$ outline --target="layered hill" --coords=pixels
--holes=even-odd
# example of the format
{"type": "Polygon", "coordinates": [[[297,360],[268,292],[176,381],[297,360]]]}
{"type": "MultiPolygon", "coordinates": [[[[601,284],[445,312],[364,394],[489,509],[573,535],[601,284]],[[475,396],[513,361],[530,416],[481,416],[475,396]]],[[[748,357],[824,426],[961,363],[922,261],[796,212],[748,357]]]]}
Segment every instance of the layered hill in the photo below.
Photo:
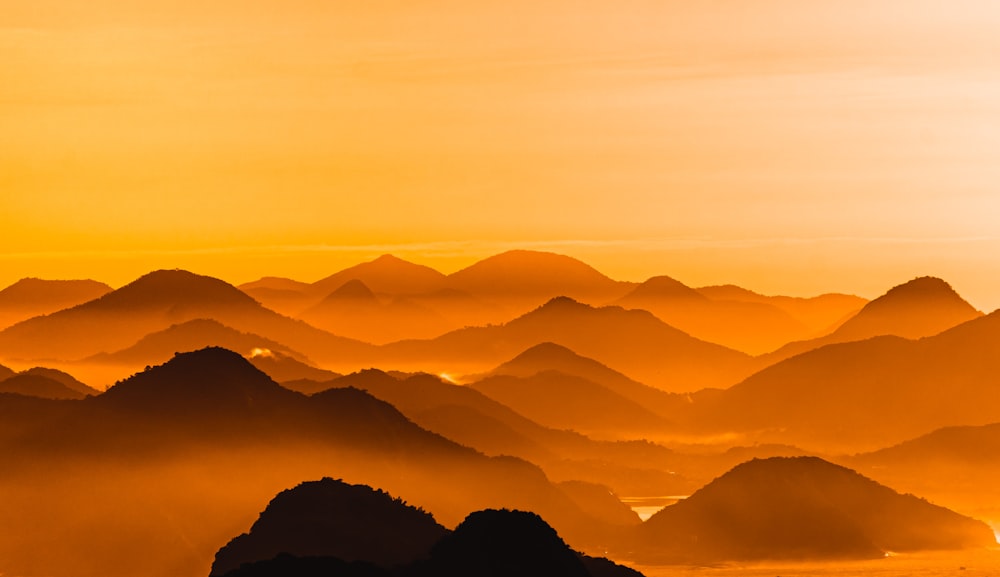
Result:
{"type": "Polygon", "coordinates": [[[748,355],[697,339],[664,323],[648,312],[611,307],[594,308],[565,297],[559,297],[504,325],[461,329],[431,340],[394,342],[382,348],[380,352],[384,365],[421,368],[429,366],[441,367],[436,372],[461,373],[481,373],[537,344],[553,342],[612,367],[644,383],[671,392],[696,390],[701,388],[729,386],[749,374],[754,362],[748,355]]]}
{"type": "Polygon", "coordinates": [[[755,302],[743,300],[716,300],[670,277],[658,276],[649,279],[613,303],[626,308],[644,309],[651,312],[666,323],[703,340],[716,343],[751,354],[759,354],[771,351],[787,343],[812,336],[813,330],[784,310],[767,302],[755,302]]]}
{"type": "Polygon", "coordinates": [[[0,329],[29,318],[54,312],[89,301],[111,292],[112,288],[105,284],[91,280],[46,280],[34,278],[22,279],[0,291],[0,329]]]}
{"type": "Polygon", "coordinates": [[[333,335],[266,309],[246,294],[220,280],[179,270],[162,270],[148,274],[121,288],[89,302],[42,317],[33,318],[0,331],[0,347],[8,358],[76,360],[102,353],[118,351],[131,346],[147,335],[194,319],[211,319],[239,331],[264,335],[315,359],[353,357],[363,356],[371,350],[366,344],[333,335]]]}
{"type": "Polygon", "coordinates": [[[733,285],[716,285],[696,288],[697,292],[715,301],[729,301],[765,304],[782,310],[804,325],[816,336],[830,333],[846,320],[857,313],[869,300],[853,295],[830,293],[809,297],[772,296],[763,295],[747,289],[733,285]]]}
{"type": "Polygon", "coordinates": [[[873,450],[907,440],[948,425],[984,425],[1000,420],[1000,399],[995,392],[995,376],[1000,369],[1000,315],[996,312],[967,322],[932,337],[912,341],[898,337],[879,337],[862,341],[830,345],[790,358],[755,374],[727,390],[711,396],[697,396],[689,414],[691,426],[723,431],[742,431],[761,441],[784,442],[819,449],[850,452],[873,450]]]}
{"type": "Polygon", "coordinates": [[[599,539],[606,526],[585,513],[535,466],[514,458],[491,458],[418,427],[390,405],[354,388],[333,389],[308,397],[281,387],[238,354],[217,347],[182,354],[116,384],[101,395],[77,401],[55,401],[0,394],[0,455],[5,473],[0,483],[6,501],[0,509],[0,524],[19,528],[0,543],[3,573],[90,576],[207,574],[213,551],[232,535],[233,526],[248,526],[261,502],[283,489],[306,479],[332,475],[383,488],[425,507],[445,522],[456,523],[470,511],[492,506],[525,508],[542,512],[573,539],[588,541],[599,539]]]}
{"type": "Polygon", "coordinates": [[[900,494],[853,471],[814,457],[759,459],[741,464],[684,500],[661,510],[636,530],[635,557],[646,562],[716,562],[725,560],[878,558],[890,552],[971,548],[996,545],[993,533],[988,525],[909,495],[900,494]]]}
{"type": "Polygon", "coordinates": [[[849,318],[830,334],[814,339],[790,343],[763,357],[770,363],[830,344],[863,340],[878,336],[891,335],[914,339],[935,335],[950,328],[983,315],[959,296],[949,284],[935,277],[921,277],[892,288],[883,295],[868,303],[855,315],[849,318]]]}

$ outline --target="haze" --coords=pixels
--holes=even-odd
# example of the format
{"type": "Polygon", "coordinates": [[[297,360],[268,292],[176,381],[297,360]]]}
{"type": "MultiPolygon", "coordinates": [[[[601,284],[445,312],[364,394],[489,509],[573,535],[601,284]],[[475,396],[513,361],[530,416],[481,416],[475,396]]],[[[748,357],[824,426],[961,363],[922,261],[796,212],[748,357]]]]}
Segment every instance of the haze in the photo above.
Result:
{"type": "Polygon", "coordinates": [[[734,282],[765,293],[810,295],[833,290],[873,298],[899,280],[930,273],[946,278],[983,311],[1000,307],[1000,268],[989,258],[1000,250],[997,231],[1000,115],[1000,9],[985,1],[790,2],[643,2],[582,5],[562,0],[484,4],[441,0],[430,2],[145,2],[5,2],[0,33],[0,227],[0,282],[5,286],[22,277],[95,278],[119,286],[154,268],[183,267],[237,282],[255,280],[261,271],[305,280],[388,252],[450,272],[511,247],[553,250],[583,259],[616,278],[639,281],[665,271],[693,286],[734,282]]]}

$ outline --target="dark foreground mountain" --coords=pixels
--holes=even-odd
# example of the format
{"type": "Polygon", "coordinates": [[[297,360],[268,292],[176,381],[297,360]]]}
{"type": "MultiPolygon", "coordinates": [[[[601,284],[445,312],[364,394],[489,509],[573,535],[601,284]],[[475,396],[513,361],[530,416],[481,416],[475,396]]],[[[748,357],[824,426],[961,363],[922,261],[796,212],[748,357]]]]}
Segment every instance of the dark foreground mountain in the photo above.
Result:
{"type": "Polygon", "coordinates": [[[217,347],[183,354],[118,383],[103,394],[78,401],[56,401],[0,394],[0,457],[4,467],[0,482],[0,526],[18,528],[0,540],[0,571],[6,574],[87,577],[161,576],[206,574],[214,552],[241,527],[248,527],[266,499],[304,479],[335,476],[379,487],[425,507],[445,523],[456,524],[471,511],[491,507],[527,508],[545,515],[574,543],[601,543],[609,528],[585,513],[534,465],[512,457],[491,458],[418,427],[390,405],[354,388],[333,389],[308,397],[281,387],[238,354],[217,347]]]}
{"type": "Polygon", "coordinates": [[[471,513],[452,533],[437,523],[431,515],[379,490],[327,478],[318,481],[303,483],[276,496],[256,521],[250,531],[234,539],[217,552],[211,576],[247,577],[254,576],[319,575],[334,568],[339,575],[467,576],[507,576],[514,575],[560,577],[633,577],[640,574],[602,559],[591,559],[572,550],[544,520],[532,513],[504,510],[487,510],[471,513]]]}
{"type": "Polygon", "coordinates": [[[633,557],[644,562],[713,562],[727,560],[878,558],[891,551],[947,550],[996,545],[993,533],[988,525],[909,495],[902,495],[851,470],[814,457],[758,459],[741,464],[685,499],[658,512],[636,530],[633,557]]]}

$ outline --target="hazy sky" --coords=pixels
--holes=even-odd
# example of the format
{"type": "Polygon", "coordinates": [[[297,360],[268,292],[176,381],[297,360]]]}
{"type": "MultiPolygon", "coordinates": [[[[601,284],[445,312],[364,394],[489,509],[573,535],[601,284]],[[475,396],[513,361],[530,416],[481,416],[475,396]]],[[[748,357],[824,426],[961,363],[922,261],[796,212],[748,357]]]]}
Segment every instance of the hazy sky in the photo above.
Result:
{"type": "Polygon", "coordinates": [[[267,274],[312,280],[387,251],[450,272],[483,256],[518,246],[576,255],[616,278],[638,280],[665,273],[691,285],[732,282],[767,293],[806,294],[832,290],[876,296],[891,286],[923,274],[942,276],[980,309],[1000,307],[1000,6],[990,0],[803,2],[799,0],[520,1],[128,0],[0,2],[0,285],[24,276],[95,278],[119,285],[153,268],[184,267],[240,283],[267,274]]]}

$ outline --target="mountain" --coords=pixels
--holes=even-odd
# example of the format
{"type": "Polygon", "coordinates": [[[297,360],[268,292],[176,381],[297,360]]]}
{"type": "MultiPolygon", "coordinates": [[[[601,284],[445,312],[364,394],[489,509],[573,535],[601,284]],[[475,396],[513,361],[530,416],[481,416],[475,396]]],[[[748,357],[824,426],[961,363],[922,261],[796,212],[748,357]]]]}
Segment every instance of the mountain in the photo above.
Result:
{"type": "Polygon", "coordinates": [[[148,365],[159,364],[171,358],[176,352],[191,351],[212,346],[225,348],[249,355],[258,350],[266,350],[298,360],[305,360],[304,356],[277,342],[259,335],[239,331],[212,319],[198,318],[169,326],[164,329],[144,336],[135,343],[127,348],[111,353],[101,353],[88,359],[96,362],[139,365],[148,365]]]}
{"type": "Polygon", "coordinates": [[[430,514],[391,496],[387,493],[364,485],[354,485],[328,478],[317,481],[306,482],[280,493],[270,502],[249,531],[231,540],[216,553],[211,575],[223,575],[245,563],[270,559],[281,553],[288,553],[299,557],[314,556],[336,557],[346,562],[363,561],[387,568],[407,564],[428,557],[432,546],[449,532],[430,514]]]}
{"type": "Polygon", "coordinates": [[[313,306],[302,312],[298,317],[314,326],[356,339],[379,344],[409,338],[432,338],[458,327],[432,310],[420,305],[405,297],[391,297],[384,303],[360,280],[354,279],[348,281],[313,306]]]}
{"type": "Polygon", "coordinates": [[[759,354],[771,351],[786,343],[811,336],[812,331],[787,312],[768,303],[736,300],[714,300],[670,277],[658,276],[647,280],[613,303],[626,308],[646,309],[665,322],[700,339],[716,343],[751,354],[759,354]]]}
{"type": "Polygon", "coordinates": [[[311,284],[279,277],[264,277],[256,281],[242,284],[237,287],[266,307],[286,315],[293,317],[316,301],[310,294],[311,284]]]}
{"type": "MultiPolygon", "coordinates": [[[[302,523],[287,523],[289,530],[305,535],[307,542],[316,541],[322,543],[317,549],[331,549],[343,555],[323,555],[301,556],[284,552],[271,559],[254,561],[226,573],[214,568],[212,575],[235,577],[294,575],[341,575],[347,577],[387,577],[392,574],[407,577],[445,577],[474,575],[488,577],[503,577],[514,575],[529,577],[641,577],[640,573],[601,558],[588,557],[571,549],[552,527],[536,514],[517,510],[484,510],[471,513],[451,532],[437,526],[421,536],[416,525],[427,523],[418,519],[419,511],[407,508],[400,503],[378,502],[370,494],[385,495],[368,489],[369,495],[359,495],[361,503],[344,503],[330,512],[327,501],[317,498],[302,501],[302,507],[316,501],[321,515],[302,509],[302,523]],[[423,546],[428,538],[442,532],[433,546],[428,546],[429,558],[397,563],[391,572],[383,568],[387,558],[403,556],[416,546],[423,546]],[[355,518],[361,527],[357,536],[345,522],[355,518]],[[394,518],[404,522],[404,527],[386,527],[394,518]],[[364,560],[346,561],[358,557],[376,557],[377,564],[364,560]],[[373,519],[363,514],[353,515],[353,511],[371,511],[373,519]]],[[[285,539],[278,535],[261,544],[266,552],[276,548],[272,545],[285,539]]],[[[304,548],[298,543],[290,541],[285,549],[295,552],[304,548]]],[[[218,555],[231,553],[225,547],[218,555]]]]}
{"type": "Polygon", "coordinates": [[[379,257],[374,260],[351,267],[312,283],[309,292],[320,297],[328,295],[350,281],[356,280],[361,282],[377,294],[396,295],[408,295],[429,293],[445,288],[446,279],[445,275],[429,267],[408,262],[392,255],[387,254],[379,257]]]}
{"type": "Polygon", "coordinates": [[[42,317],[33,318],[0,331],[0,347],[8,358],[38,359],[53,358],[73,360],[130,347],[144,336],[190,320],[211,319],[239,331],[265,335],[321,362],[325,358],[356,358],[369,354],[371,347],[366,344],[333,335],[266,309],[246,294],[220,280],[179,270],[163,270],[150,273],[123,287],[92,301],[42,317]]]}
{"type": "Polygon", "coordinates": [[[30,374],[20,373],[0,381],[0,393],[13,393],[21,395],[60,400],[67,399],[79,400],[87,395],[70,388],[56,380],[36,374],[30,374]]]}
{"type": "Polygon", "coordinates": [[[480,373],[537,344],[553,342],[613,367],[644,383],[669,392],[691,391],[706,387],[725,387],[737,382],[751,371],[754,361],[748,355],[696,339],[664,323],[648,312],[611,307],[594,308],[565,297],[559,297],[503,325],[460,329],[431,340],[394,342],[381,348],[381,366],[392,366],[406,370],[427,370],[452,374],[480,373]]]}
{"type": "Polygon", "coordinates": [[[279,383],[308,379],[320,381],[330,380],[342,376],[337,373],[315,367],[286,354],[269,349],[256,348],[247,357],[253,365],[279,383]]]}
{"type": "Polygon", "coordinates": [[[7,378],[16,374],[14,370],[0,364],[0,380],[3,380],[7,378]]]}
{"type": "Polygon", "coordinates": [[[488,377],[467,385],[538,423],[552,428],[573,430],[602,438],[623,438],[648,437],[671,429],[670,422],[637,403],[616,393],[605,387],[584,378],[555,371],[544,371],[528,377],[518,377],[502,375],[488,377]]]}
{"type": "Polygon", "coordinates": [[[971,548],[996,545],[992,530],[985,524],[909,495],[902,495],[851,470],[814,457],[758,459],[741,464],[687,498],[656,513],[636,531],[635,558],[647,562],[715,562],[731,560],[877,558],[889,552],[971,548]]]}
{"type": "Polygon", "coordinates": [[[483,376],[498,376],[531,377],[543,372],[552,371],[579,377],[600,385],[642,406],[646,409],[668,419],[690,401],[687,397],[669,393],[640,383],[609,367],[595,360],[579,355],[568,348],[552,342],[544,342],[527,349],[512,359],[503,363],[482,376],[471,377],[467,380],[477,380],[483,376]]]}
{"type": "Polygon", "coordinates": [[[448,276],[448,287],[466,292],[482,299],[503,304],[517,314],[557,296],[565,296],[593,304],[605,303],[625,294],[634,285],[613,280],[583,262],[567,256],[552,253],[522,250],[513,250],[487,258],[448,276]]]}
{"type": "Polygon", "coordinates": [[[264,502],[281,490],[307,479],[334,476],[381,488],[424,507],[444,523],[458,523],[468,512],[490,506],[523,508],[542,512],[574,542],[597,543],[607,535],[608,525],[587,515],[536,466],[512,457],[491,458],[419,427],[390,405],[356,388],[331,389],[309,397],[283,388],[237,353],[217,347],[179,354],[163,365],[152,367],[118,383],[100,395],[77,401],[55,401],[0,394],[0,460],[5,464],[0,489],[5,498],[0,511],[0,526],[19,527],[0,542],[0,570],[6,574],[122,577],[139,574],[157,576],[207,574],[214,550],[233,535],[233,527],[248,527],[264,502]]]}
{"type": "Polygon", "coordinates": [[[939,334],[914,341],[890,336],[825,346],[774,364],[717,395],[695,397],[687,417],[690,427],[729,432],[740,431],[761,442],[779,442],[826,450],[851,452],[872,450],[907,440],[942,427],[956,425],[981,425],[1000,421],[1000,400],[993,384],[1000,369],[1000,311],[967,322],[939,334]]]}
{"type": "Polygon", "coordinates": [[[787,313],[805,326],[815,335],[826,334],[833,331],[848,318],[857,313],[868,301],[855,295],[831,293],[810,297],[766,296],[735,285],[716,285],[696,288],[699,293],[715,301],[729,301],[765,304],[775,307],[787,313]]]}
{"type": "Polygon", "coordinates": [[[950,328],[983,315],[956,293],[949,284],[940,279],[932,277],[921,277],[892,288],[883,295],[868,303],[855,315],[848,319],[830,334],[816,339],[790,343],[770,354],[765,356],[768,362],[775,362],[815,348],[830,344],[863,340],[877,336],[892,335],[913,339],[935,335],[950,328]]]}
{"type": "Polygon", "coordinates": [[[99,394],[99,391],[80,381],[70,374],[57,369],[42,367],[34,367],[20,372],[20,374],[41,376],[58,382],[68,388],[84,395],[94,395],[99,394]]]}
{"type": "Polygon", "coordinates": [[[92,280],[45,280],[34,278],[24,278],[0,291],[0,328],[8,326],[29,318],[50,313],[95,299],[111,291],[111,286],[92,280]]]}

